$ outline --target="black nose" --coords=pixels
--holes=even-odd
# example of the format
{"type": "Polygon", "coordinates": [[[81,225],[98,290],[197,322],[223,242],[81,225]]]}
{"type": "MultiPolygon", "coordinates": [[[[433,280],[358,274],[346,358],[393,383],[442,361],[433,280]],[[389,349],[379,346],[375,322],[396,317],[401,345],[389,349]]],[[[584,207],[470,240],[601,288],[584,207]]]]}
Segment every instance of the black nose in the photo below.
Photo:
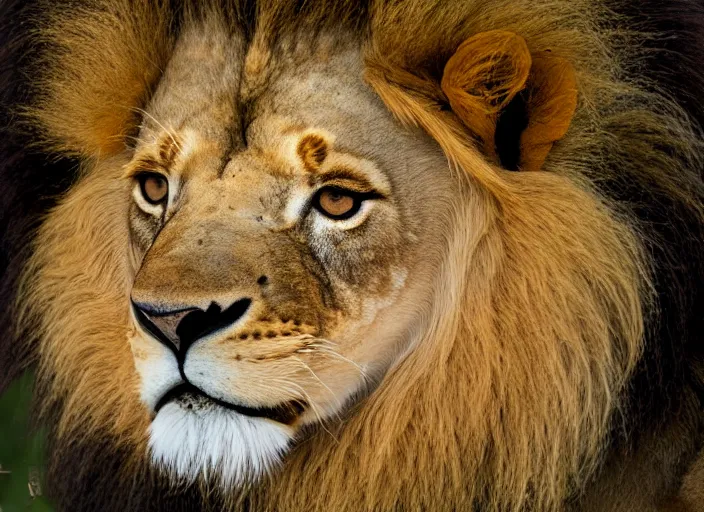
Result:
{"type": "Polygon", "coordinates": [[[170,348],[184,354],[194,342],[214,332],[227,327],[231,325],[244,315],[251,303],[250,299],[245,298],[235,302],[224,310],[216,303],[212,302],[206,311],[199,308],[181,308],[177,310],[165,310],[148,303],[132,302],[134,312],[137,320],[145,330],[170,348]]]}

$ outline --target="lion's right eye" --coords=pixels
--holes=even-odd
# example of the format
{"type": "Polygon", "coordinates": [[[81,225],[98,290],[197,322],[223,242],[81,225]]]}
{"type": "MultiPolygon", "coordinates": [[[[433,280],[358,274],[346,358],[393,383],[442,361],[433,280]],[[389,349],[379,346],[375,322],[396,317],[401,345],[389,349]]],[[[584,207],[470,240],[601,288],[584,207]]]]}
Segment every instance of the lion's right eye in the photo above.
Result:
{"type": "Polygon", "coordinates": [[[144,173],[138,177],[141,194],[148,203],[155,205],[161,204],[168,197],[168,182],[166,178],[160,174],[150,173],[144,173]]]}

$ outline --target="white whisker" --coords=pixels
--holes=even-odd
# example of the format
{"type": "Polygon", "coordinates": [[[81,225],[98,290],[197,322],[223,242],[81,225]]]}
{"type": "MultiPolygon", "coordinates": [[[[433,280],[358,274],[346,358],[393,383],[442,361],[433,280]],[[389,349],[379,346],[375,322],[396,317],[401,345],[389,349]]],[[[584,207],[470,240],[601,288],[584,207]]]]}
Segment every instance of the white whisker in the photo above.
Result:
{"type": "Polygon", "coordinates": [[[335,394],[317,375],[312,369],[309,365],[299,358],[294,356],[293,358],[303,366],[314,378],[320,385],[328,391],[330,395],[335,401],[338,408],[342,406],[339,400],[335,394]]]}
{"type": "Polygon", "coordinates": [[[357,363],[346,357],[340,354],[336,351],[322,344],[319,346],[311,346],[311,348],[315,348],[317,353],[331,356],[336,358],[347,363],[355,368],[363,379],[366,385],[371,380],[364,369],[357,363]]]}
{"type": "MultiPolygon", "coordinates": [[[[321,414],[316,403],[312,399],[308,393],[299,385],[294,382],[276,379],[276,381],[288,386],[292,386],[297,389],[301,393],[301,397],[310,405],[311,409],[322,429],[339,445],[339,439],[326,427],[326,421],[321,414]]],[[[283,388],[288,392],[292,390],[283,388]]],[[[339,420],[339,417],[336,412],[336,416],[339,420]]]]}
{"type": "Polygon", "coordinates": [[[179,152],[183,151],[181,147],[178,143],[174,135],[173,136],[173,131],[168,129],[152,115],[144,109],[135,106],[134,110],[148,117],[156,123],[159,127],[163,129],[170,138],[174,145],[178,148],[179,152]]]}

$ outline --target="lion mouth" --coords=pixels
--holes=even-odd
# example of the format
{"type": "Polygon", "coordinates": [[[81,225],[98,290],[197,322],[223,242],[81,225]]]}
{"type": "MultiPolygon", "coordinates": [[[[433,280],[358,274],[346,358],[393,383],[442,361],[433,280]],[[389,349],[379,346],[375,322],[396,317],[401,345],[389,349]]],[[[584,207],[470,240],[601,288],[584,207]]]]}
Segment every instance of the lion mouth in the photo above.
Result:
{"type": "Polygon", "coordinates": [[[301,401],[295,400],[283,403],[273,407],[252,407],[234,404],[212,397],[208,395],[198,388],[188,383],[182,383],[172,388],[161,397],[154,409],[156,415],[162,407],[171,402],[178,401],[185,404],[191,409],[194,403],[212,403],[246,416],[266,418],[283,424],[290,425],[304,412],[307,404],[301,401]]]}

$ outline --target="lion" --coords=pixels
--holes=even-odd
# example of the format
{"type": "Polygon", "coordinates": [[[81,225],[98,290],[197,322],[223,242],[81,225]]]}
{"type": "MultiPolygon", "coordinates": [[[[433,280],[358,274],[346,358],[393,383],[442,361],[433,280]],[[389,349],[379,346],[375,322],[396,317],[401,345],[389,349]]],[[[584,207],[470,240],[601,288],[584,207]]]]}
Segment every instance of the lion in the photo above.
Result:
{"type": "Polygon", "coordinates": [[[48,428],[47,496],[62,510],[365,510],[600,511],[697,510],[701,486],[696,461],[704,433],[702,361],[704,287],[703,76],[699,73],[703,10],[694,2],[679,0],[666,10],[655,1],[590,0],[203,1],[84,0],[51,2],[6,2],[1,8],[3,247],[3,386],[26,368],[36,368],[36,422],[48,428]]]}

